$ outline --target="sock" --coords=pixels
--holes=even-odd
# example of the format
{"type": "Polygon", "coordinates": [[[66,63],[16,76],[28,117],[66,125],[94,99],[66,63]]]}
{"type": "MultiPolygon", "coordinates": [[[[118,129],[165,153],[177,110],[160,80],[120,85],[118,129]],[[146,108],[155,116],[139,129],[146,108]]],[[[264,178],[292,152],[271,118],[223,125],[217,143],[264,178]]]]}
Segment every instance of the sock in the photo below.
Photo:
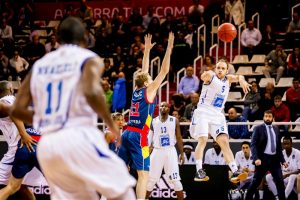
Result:
{"type": "Polygon", "coordinates": [[[196,166],[196,170],[199,171],[197,170],[202,169],[202,160],[195,160],[196,166]]]}
{"type": "Polygon", "coordinates": [[[259,190],[259,199],[263,199],[264,193],[264,191],[263,190],[259,190]]]}
{"type": "Polygon", "coordinates": [[[233,161],[229,163],[229,166],[232,172],[235,173],[237,171],[238,171],[237,165],[235,161],[233,161]]]}
{"type": "Polygon", "coordinates": [[[298,195],[298,200],[300,200],[300,193],[298,193],[298,194],[297,197],[298,195]]]}

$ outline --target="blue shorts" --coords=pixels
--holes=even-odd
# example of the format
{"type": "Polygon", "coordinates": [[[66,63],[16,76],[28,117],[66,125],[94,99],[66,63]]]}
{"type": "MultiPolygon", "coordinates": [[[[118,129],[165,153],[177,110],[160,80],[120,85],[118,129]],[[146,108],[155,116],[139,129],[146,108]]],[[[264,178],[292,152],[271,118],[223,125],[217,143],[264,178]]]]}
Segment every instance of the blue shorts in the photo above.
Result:
{"type": "Polygon", "coordinates": [[[41,171],[38,162],[36,154],[36,150],[37,146],[35,145],[33,145],[35,152],[29,152],[25,144],[21,149],[20,147],[20,142],[19,140],[18,147],[19,147],[16,152],[15,157],[15,159],[13,163],[12,171],[12,175],[16,178],[18,179],[22,178],[35,167],[41,171]]]}
{"type": "Polygon", "coordinates": [[[142,136],[140,133],[126,130],[122,135],[122,144],[119,150],[118,154],[125,162],[127,164],[131,163],[131,168],[138,170],[149,171],[150,163],[149,149],[148,145],[147,145],[143,147],[141,145],[142,136]]]}

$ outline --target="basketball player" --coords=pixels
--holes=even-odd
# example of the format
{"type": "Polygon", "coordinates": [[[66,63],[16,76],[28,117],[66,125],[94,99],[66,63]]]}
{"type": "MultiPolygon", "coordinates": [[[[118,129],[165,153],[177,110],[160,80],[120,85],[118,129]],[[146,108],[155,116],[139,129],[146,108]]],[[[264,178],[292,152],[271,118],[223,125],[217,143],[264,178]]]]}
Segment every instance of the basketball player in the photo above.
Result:
{"type": "MultiPolygon", "coordinates": [[[[104,133],[105,133],[105,137],[107,142],[108,142],[109,148],[111,150],[117,154],[118,154],[119,148],[119,141],[117,139],[119,138],[115,138],[110,135],[112,134],[110,130],[110,129],[107,128],[104,133]]],[[[124,124],[124,115],[123,117],[122,113],[116,112],[111,114],[112,119],[118,128],[120,133],[122,132],[124,124]]]]}
{"type": "Polygon", "coordinates": [[[97,129],[97,115],[101,117],[116,136],[120,133],[111,119],[100,82],[100,78],[104,68],[103,61],[94,53],[83,48],[85,44],[85,29],[79,18],[69,17],[59,25],[58,35],[62,46],[55,51],[49,53],[37,61],[33,66],[32,71],[26,78],[22,84],[12,111],[12,115],[19,118],[28,123],[33,123],[34,128],[43,134],[37,149],[38,160],[50,186],[52,199],[99,199],[98,192],[110,199],[135,199],[132,187],[135,183],[134,178],[130,176],[124,163],[113,152],[109,150],[103,134],[97,129]],[[28,107],[32,101],[34,106],[32,111],[28,107]]]}
{"type": "MultiPolygon", "coordinates": [[[[0,128],[6,141],[8,145],[8,150],[1,160],[0,165],[0,184],[9,186],[5,188],[11,188],[12,185],[14,190],[13,194],[20,189],[20,191],[24,197],[24,199],[34,199],[34,195],[31,192],[27,187],[20,187],[22,182],[21,180],[19,187],[15,187],[14,188],[15,184],[11,185],[12,183],[16,183],[14,177],[11,177],[11,173],[17,171],[13,168],[13,164],[15,159],[15,155],[18,148],[18,143],[20,140],[20,147],[27,148],[30,152],[34,151],[35,140],[33,139],[26,133],[24,125],[21,121],[11,117],[9,115],[10,106],[14,103],[15,99],[13,95],[13,87],[11,83],[7,81],[0,81],[0,116],[1,114],[0,123],[0,128]]],[[[9,196],[4,197],[0,192],[0,200],[5,199],[9,196]]]]}
{"type": "Polygon", "coordinates": [[[179,121],[174,117],[169,115],[169,106],[167,102],[162,102],[160,106],[160,116],[153,119],[151,129],[149,133],[149,144],[153,144],[153,150],[150,156],[150,163],[149,180],[147,186],[147,192],[146,199],[149,199],[152,189],[153,191],[154,186],[159,180],[163,169],[170,180],[174,186],[175,191],[178,199],[183,200],[183,187],[180,181],[180,176],[179,172],[177,150],[176,152],[175,144],[177,143],[180,154],[180,160],[182,165],[184,161],[183,144],[180,129],[179,121]]]}
{"type": "Polygon", "coordinates": [[[174,34],[169,32],[168,44],[162,64],[161,70],[153,82],[148,72],[149,70],[149,56],[151,48],[156,44],[151,44],[151,36],[147,35],[145,38],[145,46],[142,70],[135,78],[136,87],[133,93],[130,111],[130,115],[127,129],[122,136],[122,144],[119,151],[119,155],[125,162],[127,165],[131,160],[132,162],[131,168],[137,170],[138,176],[136,191],[137,199],[145,199],[148,177],[150,161],[149,156],[149,147],[147,143],[147,137],[150,126],[155,105],[155,97],[158,89],[168,73],[170,66],[170,56],[172,51],[174,39],[174,34]]]}
{"type": "Polygon", "coordinates": [[[229,145],[229,140],[225,117],[222,111],[228,95],[231,82],[239,82],[245,93],[249,91],[250,86],[245,80],[243,76],[235,75],[226,75],[228,70],[228,63],[221,59],[216,65],[215,71],[207,71],[202,74],[200,78],[204,81],[197,108],[194,112],[190,128],[190,133],[192,137],[198,141],[195,151],[196,167],[197,172],[194,181],[208,181],[209,179],[202,167],[203,152],[207,142],[208,137],[208,133],[210,133],[214,140],[219,144],[224,155],[225,160],[233,173],[231,181],[236,181],[247,178],[247,173],[243,173],[239,174],[236,162],[235,163],[234,157],[229,145]]]}
{"type": "MultiPolygon", "coordinates": [[[[299,174],[300,172],[300,152],[299,150],[292,147],[293,145],[292,138],[289,136],[285,136],[282,143],[283,145],[284,150],[283,151],[282,150],[285,161],[288,163],[288,167],[286,169],[283,165],[282,167],[282,171],[285,185],[285,197],[287,200],[289,196],[293,190],[297,179],[297,174],[299,174]]],[[[277,188],[274,181],[273,177],[270,173],[266,175],[266,181],[271,191],[274,195],[274,196],[278,198],[278,193],[277,188]]]]}

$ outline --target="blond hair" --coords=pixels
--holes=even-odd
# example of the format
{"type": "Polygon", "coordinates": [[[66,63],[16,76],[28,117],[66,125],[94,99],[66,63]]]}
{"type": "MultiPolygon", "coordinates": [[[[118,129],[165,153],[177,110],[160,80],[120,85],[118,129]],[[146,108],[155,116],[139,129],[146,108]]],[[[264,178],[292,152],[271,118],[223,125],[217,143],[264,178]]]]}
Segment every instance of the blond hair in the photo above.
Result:
{"type": "Polygon", "coordinates": [[[136,76],[134,82],[135,80],[135,85],[139,88],[143,87],[145,82],[148,80],[149,74],[144,72],[139,72],[136,76]]]}

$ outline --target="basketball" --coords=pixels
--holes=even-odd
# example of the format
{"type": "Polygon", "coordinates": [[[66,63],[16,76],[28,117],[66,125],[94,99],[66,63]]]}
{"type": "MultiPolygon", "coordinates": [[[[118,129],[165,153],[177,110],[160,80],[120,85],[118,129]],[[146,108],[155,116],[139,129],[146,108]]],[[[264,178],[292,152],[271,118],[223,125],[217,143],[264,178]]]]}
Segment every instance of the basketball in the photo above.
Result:
{"type": "Polygon", "coordinates": [[[237,31],[234,25],[230,23],[224,23],[220,25],[218,29],[218,36],[221,41],[226,42],[232,42],[235,38],[237,34],[237,31]]]}

